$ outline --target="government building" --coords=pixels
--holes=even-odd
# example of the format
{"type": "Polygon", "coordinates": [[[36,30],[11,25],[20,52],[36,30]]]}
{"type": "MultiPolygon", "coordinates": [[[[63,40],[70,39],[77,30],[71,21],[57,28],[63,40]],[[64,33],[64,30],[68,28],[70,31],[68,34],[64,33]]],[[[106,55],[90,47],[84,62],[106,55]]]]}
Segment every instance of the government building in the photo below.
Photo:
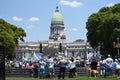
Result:
{"type": "Polygon", "coordinates": [[[50,31],[49,40],[46,40],[34,42],[19,42],[19,43],[15,50],[16,55],[18,59],[22,59],[23,55],[25,59],[26,58],[29,59],[33,56],[34,52],[37,56],[39,54],[43,56],[43,55],[45,56],[49,56],[47,55],[55,57],[63,56],[68,58],[73,57],[80,57],[82,59],[87,59],[93,56],[94,56],[95,52],[89,44],[89,43],[84,40],[80,39],[74,41],[69,43],[67,43],[66,38],[66,36],[64,30],[65,28],[63,18],[60,12],[59,13],[59,9],[58,6],[57,6],[55,11],[52,16],[50,27],[50,31]],[[40,49],[42,50],[40,53],[40,49]]]}

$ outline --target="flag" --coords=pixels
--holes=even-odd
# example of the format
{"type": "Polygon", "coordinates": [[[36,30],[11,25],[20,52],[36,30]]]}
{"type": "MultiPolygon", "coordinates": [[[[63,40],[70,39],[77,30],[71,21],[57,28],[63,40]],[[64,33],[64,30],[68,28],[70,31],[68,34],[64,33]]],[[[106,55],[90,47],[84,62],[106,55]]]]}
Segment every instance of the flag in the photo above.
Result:
{"type": "Polygon", "coordinates": [[[39,61],[41,57],[39,54],[41,53],[35,53],[34,51],[33,56],[31,59],[31,61],[35,62],[33,61],[39,61]]]}
{"type": "Polygon", "coordinates": [[[27,58],[24,57],[24,54],[22,57],[22,61],[27,61],[27,58]]]}

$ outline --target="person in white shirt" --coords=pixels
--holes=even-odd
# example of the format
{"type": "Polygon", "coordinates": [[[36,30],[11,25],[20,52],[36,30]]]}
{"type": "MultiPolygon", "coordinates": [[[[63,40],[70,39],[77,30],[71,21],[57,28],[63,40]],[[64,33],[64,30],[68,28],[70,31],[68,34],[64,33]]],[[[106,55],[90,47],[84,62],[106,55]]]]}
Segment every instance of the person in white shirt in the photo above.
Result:
{"type": "Polygon", "coordinates": [[[18,61],[15,62],[15,67],[18,68],[20,67],[20,65],[18,61]]]}
{"type": "Polygon", "coordinates": [[[70,68],[69,74],[69,78],[76,76],[75,75],[75,63],[74,58],[71,58],[69,65],[69,70],[70,68]]]}
{"type": "Polygon", "coordinates": [[[55,77],[54,76],[54,62],[53,57],[52,59],[49,55],[48,60],[48,69],[50,77],[51,78],[55,77]]]}
{"type": "Polygon", "coordinates": [[[110,54],[108,54],[108,58],[106,58],[105,62],[106,60],[106,64],[105,75],[106,76],[108,72],[108,76],[111,75],[112,77],[112,71],[113,59],[112,59],[110,54]]]}
{"type": "Polygon", "coordinates": [[[113,63],[113,60],[109,54],[108,53],[108,58],[106,58],[106,64],[111,67],[113,63]]]}

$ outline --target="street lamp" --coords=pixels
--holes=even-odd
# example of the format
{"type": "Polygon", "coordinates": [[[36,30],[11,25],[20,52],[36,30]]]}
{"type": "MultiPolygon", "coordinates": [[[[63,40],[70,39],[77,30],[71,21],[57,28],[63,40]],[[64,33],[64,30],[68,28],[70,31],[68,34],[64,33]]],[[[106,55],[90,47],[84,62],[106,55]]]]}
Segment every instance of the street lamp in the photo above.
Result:
{"type": "Polygon", "coordinates": [[[59,47],[59,52],[62,52],[62,44],[60,42],[59,47]]]}
{"type": "Polygon", "coordinates": [[[39,50],[40,48],[40,53],[42,53],[42,43],[40,43],[39,50]]]}
{"type": "Polygon", "coordinates": [[[117,42],[113,42],[114,49],[115,48],[119,49],[118,50],[118,56],[119,58],[119,54],[120,42],[119,37],[117,37],[117,42]]]}

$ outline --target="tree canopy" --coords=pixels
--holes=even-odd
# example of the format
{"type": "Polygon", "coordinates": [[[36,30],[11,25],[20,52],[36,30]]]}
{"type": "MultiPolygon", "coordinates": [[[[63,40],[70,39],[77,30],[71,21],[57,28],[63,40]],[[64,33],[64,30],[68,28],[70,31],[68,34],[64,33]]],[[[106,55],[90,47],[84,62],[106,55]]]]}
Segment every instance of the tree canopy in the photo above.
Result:
{"type": "Polygon", "coordinates": [[[116,54],[114,55],[118,55],[117,54],[115,51],[117,50],[114,50],[113,44],[114,40],[115,42],[117,37],[119,37],[120,39],[120,3],[118,4],[113,5],[115,6],[108,7],[104,7],[100,9],[97,13],[92,13],[94,14],[90,15],[86,23],[86,28],[88,32],[87,33],[87,39],[89,43],[90,41],[90,43],[93,48],[97,48],[98,47],[98,43],[103,43],[103,48],[102,52],[104,52],[101,54],[108,54],[108,53],[113,55],[113,57],[115,52],[116,54]]]}
{"type": "Polygon", "coordinates": [[[24,41],[24,37],[26,37],[26,35],[25,31],[21,28],[18,27],[14,25],[9,23],[2,19],[0,19],[0,46],[5,48],[6,49],[6,53],[10,53],[6,55],[13,55],[14,50],[17,45],[19,41],[24,41]]]}

